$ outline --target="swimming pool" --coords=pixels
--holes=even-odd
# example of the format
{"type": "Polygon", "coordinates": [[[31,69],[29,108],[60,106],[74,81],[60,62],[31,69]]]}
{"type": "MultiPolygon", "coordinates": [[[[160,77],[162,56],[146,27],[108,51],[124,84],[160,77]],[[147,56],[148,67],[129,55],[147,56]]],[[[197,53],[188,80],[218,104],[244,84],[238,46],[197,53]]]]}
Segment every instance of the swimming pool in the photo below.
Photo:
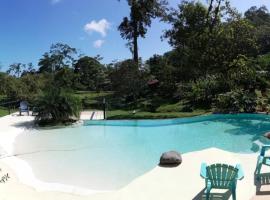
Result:
{"type": "Polygon", "coordinates": [[[259,140],[265,143],[262,134],[270,130],[270,117],[266,115],[252,114],[239,114],[237,115],[212,115],[181,119],[161,120],[143,120],[105,121],[85,121],[84,125],[72,127],[46,130],[35,130],[27,131],[17,137],[16,140],[14,153],[19,154],[19,158],[25,161],[32,167],[34,175],[42,181],[74,185],[84,188],[89,188],[95,190],[113,190],[118,189],[128,184],[135,178],[154,168],[158,164],[160,156],[164,151],[174,150],[184,153],[214,147],[233,152],[240,153],[252,153],[257,150],[256,146],[254,142],[259,140]]]}

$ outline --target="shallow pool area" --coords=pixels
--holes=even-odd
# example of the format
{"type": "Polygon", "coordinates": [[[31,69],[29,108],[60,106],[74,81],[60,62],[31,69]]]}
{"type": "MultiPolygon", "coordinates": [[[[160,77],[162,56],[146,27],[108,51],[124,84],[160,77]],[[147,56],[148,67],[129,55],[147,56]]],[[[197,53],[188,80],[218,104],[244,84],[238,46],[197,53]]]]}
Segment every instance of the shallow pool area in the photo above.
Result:
{"type": "Polygon", "coordinates": [[[70,185],[96,190],[115,190],[125,186],[133,180],[154,168],[158,164],[160,156],[164,151],[174,150],[184,153],[215,147],[224,150],[237,153],[253,153],[259,149],[255,144],[258,140],[263,143],[268,142],[261,135],[270,130],[270,117],[266,115],[252,114],[239,114],[237,115],[213,115],[182,119],[160,120],[143,120],[105,121],[85,121],[84,125],[65,128],[37,130],[29,130],[19,135],[16,139],[14,153],[18,155],[17,157],[27,162],[32,168],[34,175],[42,181],[52,183],[58,183],[70,185]]]}

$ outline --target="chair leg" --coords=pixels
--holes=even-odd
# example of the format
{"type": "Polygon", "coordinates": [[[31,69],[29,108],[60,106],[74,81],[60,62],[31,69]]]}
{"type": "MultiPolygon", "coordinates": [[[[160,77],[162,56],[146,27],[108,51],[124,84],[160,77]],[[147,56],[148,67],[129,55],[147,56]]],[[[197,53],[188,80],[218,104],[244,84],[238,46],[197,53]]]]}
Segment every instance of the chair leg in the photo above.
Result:
{"type": "Polygon", "coordinates": [[[232,199],[235,200],[236,200],[236,189],[234,189],[236,188],[232,189],[232,199]]]}
{"type": "Polygon", "coordinates": [[[210,192],[211,188],[209,187],[207,187],[206,192],[206,200],[209,200],[210,198],[210,192]]]}
{"type": "Polygon", "coordinates": [[[206,200],[209,200],[210,194],[208,191],[206,194],[206,200]]]}

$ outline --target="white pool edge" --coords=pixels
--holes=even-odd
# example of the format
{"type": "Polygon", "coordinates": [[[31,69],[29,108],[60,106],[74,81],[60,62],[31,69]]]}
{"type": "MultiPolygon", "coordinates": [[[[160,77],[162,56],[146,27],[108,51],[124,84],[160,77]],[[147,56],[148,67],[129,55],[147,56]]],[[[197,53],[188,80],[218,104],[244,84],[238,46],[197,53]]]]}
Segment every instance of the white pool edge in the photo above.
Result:
{"type": "Polygon", "coordinates": [[[71,185],[58,183],[54,183],[44,182],[37,178],[34,174],[31,166],[25,161],[15,156],[13,156],[14,144],[18,136],[23,133],[26,129],[22,127],[15,127],[14,124],[24,122],[33,122],[35,118],[26,116],[18,117],[16,116],[17,120],[11,120],[15,117],[10,115],[0,118],[0,125],[4,127],[4,133],[0,134],[0,146],[5,153],[2,157],[0,156],[1,161],[12,169],[16,175],[19,181],[23,184],[29,186],[33,188],[37,191],[42,192],[51,191],[69,193],[79,195],[88,195],[100,193],[112,192],[113,191],[97,190],[93,190],[71,185]],[[8,121],[8,123],[5,122],[8,121]]]}

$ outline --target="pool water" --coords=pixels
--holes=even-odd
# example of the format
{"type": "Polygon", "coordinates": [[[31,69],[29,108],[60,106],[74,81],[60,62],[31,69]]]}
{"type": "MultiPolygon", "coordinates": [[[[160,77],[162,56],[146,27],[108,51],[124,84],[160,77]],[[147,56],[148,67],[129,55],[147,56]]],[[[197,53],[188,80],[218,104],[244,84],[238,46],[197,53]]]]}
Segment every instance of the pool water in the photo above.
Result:
{"type": "Polygon", "coordinates": [[[241,153],[252,153],[258,150],[254,144],[257,141],[266,142],[261,135],[270,130],[270,118],[265,115],[254,115],[242,114],[240,115],[214,115],[184,119],[162,120],[118,121],[86,121],[83,126],[45,130],[37,130],[27,131],[17,137],[15,147],[15,154],[21,154],[19,158],[30,164],[36,177],[43,181],[74,185],[85,188],[96,190],[113,190],[118,189],[128,184],[135,178],[143,174],[157,166],[161,154],[166,151],[174,150],[184,153],[215,147],[232,152],[241,153]]]}

